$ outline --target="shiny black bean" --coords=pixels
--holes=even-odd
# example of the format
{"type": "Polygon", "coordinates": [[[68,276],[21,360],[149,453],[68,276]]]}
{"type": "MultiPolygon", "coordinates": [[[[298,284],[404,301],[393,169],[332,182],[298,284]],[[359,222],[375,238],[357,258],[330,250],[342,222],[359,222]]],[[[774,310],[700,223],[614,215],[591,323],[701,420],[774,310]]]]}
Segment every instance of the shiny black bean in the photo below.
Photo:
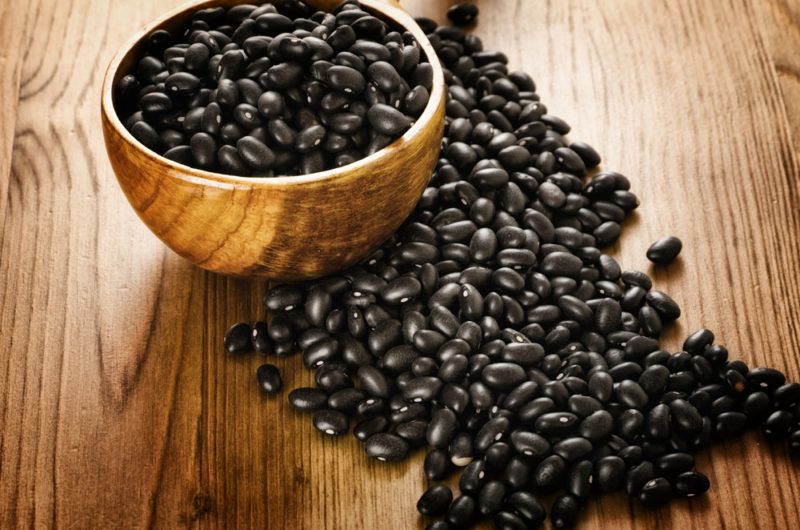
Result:
{"type": "Polygon", "coordinates": [[[475,516],[476,510],[476,503],[473,497],[462,494],[453,501],[447,512],[446,518],[448,522],[456,527],[465,527],[472,521],[475,516]]]}
{"type": "Polygon", "coordinates": [[[443,515],[447,510],[453,498],[452,491],[446,486],[440,484],[432,486],[427,490],[423,494],[418,501],[416,506],[420,514],[431,516],[443,515]]]}
{"type": "Polygon", "coordinates": [[[775,440],[779,440],[788,437],[791,432],[793,419],[792,413],[784,410],[776,410],[770,414],[762,424],[762,432],[768,439],[775,440]]]}
{"type": "Polygon", "coordinates": [[[455,435],[458,428],[458,419],[453,411],[447,408],[442,408],[434,412],[428,425],[426,437],[429,445],[438,449],[446,449],[455,435]]]}
{"type": "Polygon", "coordinates": [[[398,135],[408,129],[411,124],[411,119],[398,110],[391,106],[379,103],[370,107],[367,113],[367,117],[371,125],[378,133],[393,137],[398,135]]]}
{"type": "Polygon", "coordinates": [[[257,369],[256,376],[259,387],[262,391],[268,394],[274,394],[280,391],[283,385],[282,379],[278,368],[271,364],[263,364],[257,369]]]}
{"type": "Polygon", "coordinates": [[[674,426],[688,435],[696,435],[702,427],[702,418],[696,409],[688,401],[681,399],[675,399],[669,403],[672,422],[674,426]]]}
{"type": "Polygon", "coordinates": [[[485,484],[481,489],[477,501],[479,515],[486,516],[494,514],[500,510],[506,495],[506,488],[504,484],[496,479],[485,484]]]}
{"type": "Polygon", "coordinates": [[[374,434],[385,432],[389,429],[390,423],[384,416],[376,416],[369,419],[363,420],[356,425],[353,430],[354,435],[360,442],[365,442],[374,434]]]}
{"type": "Polygon", "coordinates": [[[412,402],[416,403],[423,402],[429,402],[436,398],[443,384],[442,380],[432,376],[425,376],[423,377],[416,377],[410,380],[406,386],[402,391],[404,399],[408,402],[412,402]]]}
{"type": "Polygon", "coordinates": [[[366,87],[366,81],[363,75],[357,70],[348,66],[334,65],[327,71],[327,81],[333,88],[347,94],[356,93],[362,93],[366,87]]]}
{"type": "Polygon", "coordinates": [[[498,389],[508,389],[522,383],[526,378],[525,370],[517,364],[505,362],[496,363],[490,364],[483,369],[481,373],[483,382],[491,388],[498,389]]]}
{"type": "Polygon", "coordinates": [[[680,308],[674,300],[664,293],[660,291],[653,290],[648,292],[646,296],[646,301],[659,315],[665,322],[670,322],[676,319],[680,316],[681,312],[680,308]]]}
{"type": "Polygon", "coordinates": [[[273,151],[263,143],[257,139],[251,136],[244,136],[237,141],[236,145],[238,153],[242,160],[254,169],[264,171],[272,167],[275,161],[275,155],[273,151]]]}
{"type": "Polygon", "coordinates": [[[647,481],[641,488],[638,495],[641,502],[646,506],[657,506],[665,503],[669,501],[672,495],[672,486],[667,479],[661,477],[647,481]]]}
{"type": "Polygon", "coordinates": [[[443,480],[447,474],[450,467],[450,461],[448,452],[444,450],[433,450],[426,455],[423,466],[425,475],[428,480],[443,480]]]}
{"type": "Polygon", "coordinates": [[[364,365],[359,368],[357,372],[359,380],[363,388],[369,395],[386,399],[390,398],[390,385],[386,378],[380,370],[374,366],[364,365]]]}
{"type": "Polygon", "coordinates": [[[773,392],[772,397],[774,405],[776,408],[785,410],[792,409],[800,403],[800,383],[788,383],[776,388],[773,392]]]}
{"type": "Polygon", "coordinates": [[[326,406],[328,398],[327,394],[321,390],[314,388],[305,387],[292,390],[289,394],[288,399],[290,404],[298,410],[309,411],[318,410],[326,406]]]}
{"type": "Polygon", "coordinates": [[[775,369],[767,368],[753,368],[747,372],[746,376],[750,385],[766,392],[771,392],[784,384],[786,379],[783,373],[775,369]]]}
{"type": "Polygon", "coordinates": [[[236,354],[248,353],[253,350],[251,340],[252,330],[250,325],[246,323],[237,323],[230,327],[226,332],[224,338],[224,347],[229,353],[236,354]]]}
{"type": "Polygon", "coordinates": [[[533,475],[533,481],[537,489],[544,493],[549,493],[554,491],[562,485],[565,478],[567,467],[565,462],[560,455],[553,454],[547,457],[539,463],[533,475]]]}
{"type": "Polygon", "coordinates": [[[339,411],[324,409],[314,413],[313,418],[313,422],[316,429],[325,434],[332,435],[341,435],[346,433],[349,429],[349,420],[346,414],[339,411]]]}
{"type": "Polygon", "coordinates": [[[704,493],[710,488],[710,483],[707,477],[700,472],[692,471],[687,471],[677,476],[674,483],[674,489],[677,494],[687,497],[693,497],[704,493]]]}
{"type": "Polygon", "coordinates": [[[599,410],[587,416],[581,422],[578,431],[581,436],[593,442],[598,442],[606,439],[613,432],[614,424],[614,418],[607,410],[599,410]]]}
{"type": "Polygon", "coordinates": [[[409,444],[402,438],[394,434],[386,433],[375,433],[365,443],[365,451],[367,455],[381,461],[399,461],[405,458],[409,451],[409,444]]]}
{"type": "Polygon", "coordinates": [[[454,5],[448,9],[447,14],[448,19],[456,26],[465,26],[473,22],[478,15],[479,11],[477,5],[466,3],[467,2],[454,5]]]}
{"type": "Polygon", "coordinates": [[[668,236],[660,239],[653,243],[648,249],[646,254],[648,259],[654,263],[662,265],[672,262],[678,255],[682,248],[682,244],[681,240],[673,236],[668,236]]]}

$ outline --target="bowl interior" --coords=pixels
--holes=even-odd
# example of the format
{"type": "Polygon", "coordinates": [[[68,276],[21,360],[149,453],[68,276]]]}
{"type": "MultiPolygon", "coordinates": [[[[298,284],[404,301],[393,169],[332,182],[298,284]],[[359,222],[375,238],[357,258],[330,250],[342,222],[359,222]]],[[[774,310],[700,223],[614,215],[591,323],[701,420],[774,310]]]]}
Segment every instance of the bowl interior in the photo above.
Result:
{"type": "MultiPolygon", "coordinates": [[[[102,103],[103,111],[113,127],[135,147],[147,156],[155,157],[162,163],[188,173],[194,178],[232,184],[243,184],[265,186],[279,186],[320,181],[348,173],[355,164],[362,165],[375,163],[392,156],[392,152],[403,142],[426,129],[440,127],[435,121],[437,108],[444,95],[444,78],[438,58],[426,36],[408,13],[382,0],[360,0],[364,8],[383,19],[412,33],[420,46],[425,59],[433,67],[433,85],[427,106],[412,126],[400,137],[383,149],[348,165],[311,174],[292,176],[260,177],[242,177],[207,171],[174,162],[145,147],[134,138],[124,125],[116,107],[116,97],[114,88],[121,77],[132,71],[136,63],[142,55],[147,36],[154,30],[165,29],[172,33],[184,27],[194,11],[215,6],[229,7],[246,3],[253,3],[252,0],[199,0],[180,7],[165,15],[135,35],[109,65],[104,81],[102,103]]],[[[307,4],[316,9],[331,11],[340,4],[341,0],[306,0],[307,4]]],[[[262,1],[257,3],[276,3],[271,0],[262,1]]]]}

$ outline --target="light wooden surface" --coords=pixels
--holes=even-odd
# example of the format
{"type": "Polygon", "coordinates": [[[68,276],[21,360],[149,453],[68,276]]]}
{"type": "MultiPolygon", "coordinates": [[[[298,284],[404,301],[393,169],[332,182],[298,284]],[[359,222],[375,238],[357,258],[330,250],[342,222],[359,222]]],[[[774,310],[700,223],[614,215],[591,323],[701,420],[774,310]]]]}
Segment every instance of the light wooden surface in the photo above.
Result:
{"type": "MultiPolygon", "coordinates": [[[[354,438],[324,439],[281,398],[261,398],[253,380],[258,358],[231,360],[221,352],[222,333],[231,322],[259,317],[262,286],[218,277],[194,268],[165,248],[138,220],[117,185],[104,152],[98,109],[102,73],[113,53],[138,28],[177,1],[33,0],[0,3],[0,512],[0,526],[77,528],[215,526],[263,528],[415,528],[422,525],[412,506],[425,486],[420,469],[422,454],[399,466],[367,462],[354,438]]],[[[604,155],[605,166],[628,174],[643,203],[634,220],[628,223],[616,254],[626,267],[646,267],[644,249],[656,238],[671,232],[684,240],[680,262],[655,276],[658,285],[681,302],[685,313],[666,343],[676,348],[680,336],[702,324],[713,329],[735,356],[755,365],[777,366],[800,381],[800,176],[800,3],[796,0],[647,1],[641,0],[578,1],[482,0],[478,32],[488,46],[505,50],[514,65],[532,73],[549,108],[572,123],[575,137],[590,142],[604,155]]],[[[796,528],[800,523],[800,462],[753,434],[700,455],[699,466],[713,481],[706,497],[653,511],[629,503],[622,494],[590,501],[581,528],[796,528]]],[[[310,381],[298,357],[279,361],[288,388],[310,381]]],[[[404,0],[409,11],[441,18],[447,2],[404,0]]]]}

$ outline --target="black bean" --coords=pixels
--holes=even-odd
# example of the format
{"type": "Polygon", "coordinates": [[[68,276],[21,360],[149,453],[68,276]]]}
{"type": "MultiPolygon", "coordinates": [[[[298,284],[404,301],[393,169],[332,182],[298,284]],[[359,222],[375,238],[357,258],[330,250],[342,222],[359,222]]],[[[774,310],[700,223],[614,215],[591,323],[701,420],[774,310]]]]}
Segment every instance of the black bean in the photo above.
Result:
{"type": "Polygon", "coordinates": [[[361,421],[353,429],[354,436],[361,442],[366,442],[369,438],[375,434],[384,432],[388,430],[390,426],[390,422],[383,416],[375,416],[375,417],[361,421]]]}
{"type": "Polygon", "coordinates": [[[473,460],[474,454],[474,450],[471,436],[467,433],[463,432],[456,435],[450,445],[448,450],[452,464],[461,467],[468,465],[473,460]]]}
{"type": "Polygon", "coordinates": [[[569,145],[569,148],[581,158],[587,168],[592,168],[598,166],[601,161],[601,157],[593,147],[583,142],[574,142],[569,145]]]}
{"type": "Polygon", "coordinates": [[[723,438],[730,437],[735,437],[741,435],[747,427],[748,419],[744,413],[732,411],[720,413],[716,418],[714,428],[716,435],[723,438]]]}
{"type": "Polygon", "coordinates": [[[452,491],[446,486],[440,484],[432,486],[427,490],[423,494],[417,502],[417,510],[424,515],[435,516],[444,514],[447,510],[451,503],[453,498],[452,491]]]}
{"type": "Polygon", "coordinates": [[[288,397],[290,403],[296,408],[300,410],[309,411],[317,410],[323,408],[327,403],[328,397],[326,393],[318,389],[305,387],[307,388],[299,388],[291,391],[288,397]]]}
{"type": "Polygon", "coordinates": [[[477,504],[480,515],[485,516],[492,515],[499,511],[502,507],[506,492],[506,488],[504,484],[496,479],[485,484],[481,489],[478,498],[477,504]]]}
{"type": "Polygon", "coordinates": [[[682,242],[676,237],[672,236],[668,236],[660,239],[653,243],[647,250],[647,258],[654,263],[663,265],[669,263],[675,259],[682,249],[682,242]]]}
{"type": "Polygon", "coordinates": [[[644,485],[654,478],[654,467],[652,463],[648,461],[644,461],[629,470],[626,481],[626,490],[629,496],[634,495],[638,495],[644,485]]]}
{"type": "Polygon", "coordinates": [[[553,454],[542,460],[536,468],[533,476],[533,480],[537,488],[544,493],[548,493],[556,490],[562,483],[565,477],[566,469],[566,464],[560,455],[553,454]]]}
{"type": "Polygon", "coordinates": [[[313,422],[316,429],[325,434],[332,435],[338,435],[345,434],[349,428],[349,418],[343,413],[338,411],[326,409],[328,410],[319,410],[313,414],[313,422]]]}
{"type": "MultiPolygon", "coordinates": [[[[387,61],[391,59],[391,55],[388,48],[380,43],[364,39],[359,39],[350,47],[349,51],[359,57],[361,57],[370,62],[383,61],[387,61]]],[[[424,83],[414,80],[415,84],[424,84],[424,83]]]]}
{"type": "Polygon", "coordinates": [[[396,136],[405,131],[411,124],[411,119],[404,115],[395,108],[385,104],[377,104],[370,107],[367,116],[369,122],[374,129],[381,134],[392,136],[396,136]]]}
{"type": "Polygon", "coordinates": [[[367,393],[375,397],[380,397],[385,399],[389,398],[390,385],[381,371],[372,366],[365,365],[358,368],[358,377],[363,387],[367,393]]]}
{"type": "Polygon", "coordinates": [[[226,351],[233,354],[240,354],[252,351],[252,345],[251,340],[252,330],[250,325],[246,323],[237,323],[229,328],[225,333],[224,344],[226,351]]]}
{"type": "Polygon", "coordinates": [[[647,303],[656,310],[661,318],[666,321],[672,321],[678,318],[681,313],[680,308],[674,300],[664,293],[660,291],[653,290],[648,292],[646,296],[647,303]]]}
{"type": "Polygon", "coordinates": [[[793,418],[792,413],[784,410],[776,410],[770,414],[762,424],[762,431],[766,437],[772,440],[778,440],[789,436],[792,429],[792,424],[793,418]]]}
{"type": "Polygon", "coordinates": [[[159,92],[151,92],[141,97],[139,101],[139,105],[142,111],[146,113],[162,113],[170,110],[174,107],[172,101],[167,94],[159,92]]]}
{"type": "Polygon", "coordinates": [[[507,389],[516,386],[525,380],[526,376],[524,369],[516,363],[493,363],[484,368],[482,372],[482,379],[489,387],[497,389],[507,389]]]}
{"type": "MultiPolygon", "coordinates": [[[[307,367],[317,367],[333,359],[338,355],[340,348],[339,342],[334,339],[324,339],[311,344],[303,353],[303,360],[307,367]]],[[[272,322],[278,317],[273,317],[272,322]]],[[[273,337],[273,340],[278,340],[273,337]]]]}
{"type": "Polygon", "coordinates": [[[553,452],[561,457],[567,462],[572,462],[586,456],[592,451],[593,447],[591,443],[587,439],[580,437],[571,437],[557,442],[553,447],[553,452]]]}
{"type": "Polygon", "coordinates": [[[409,450],[409,446],[407,442],[400,437],[396,435],[388,433],[378,433],[373,435],[365,442],[365,451],[367,455],[382,461],[399,461],[405,458],[409,450]]]}
{"type": "Polygon", "coordinates": [[[237,150],[243,161],[256,170],[264,171],[272,167],[275,161],[275,154],[269,147],[257,139],[251,136],[244,136],[236,142],[237,150]]]}
{"type": "Polygon", "coordinates": [[[137,121],[130,129],[131,134],[141,143],[146,147],[153,150],[156,150],[160,144],[160,138],[154,127],[143,121],[137,121]]]}
{"type": "Polygon", "coordinates": [[[446,450],[433,450],[426,455],[423,466],[426,478],[429,480],[440,480],[446,477],[450,465],[449,456],[446,450]]]}
{"type": "Polygon", "coordinates": [[[754,368],[747,372],[747,379],[751,386],[767,392],[773,391],[784,384],[786,380],[784,374],[775,369],[767,368],[754,368]]]}
{"type": "Polygon", "coordinates": [[[457,527],[462,527],[466,526],[471,522],[475,515],[476,509],[476,503],[473,497],[466,495],[461,495],[453,501],[448,510],[446,518],[449,523],[457,527]]]}
{"type": "Polygon", "coordinates": [[[510,511],[501,511],[496,513],[493,519],[494,527],[500,530],[526,530],[528,527],[523,519],[510,511]]]}
{"type": "Polygon", "coordinates": [[[649,400],[648,395],[638,383],[628,380],[624,380],[618,384],[615,390],[615,394],[620,403],[630,408],[642,410],[649,400]]]}
{"type": "Polygon", "coordinates": [[[606,410],[599,410],[582,419],[579,428],[579,432],[581,436],[591,441],[596,442],[604,440],[612,433],[614,425],[614,420],[612,415],[606,410]]]}
{"type": "Polygon", "coordinates": [[[463,3],[459,3],[448,9],[447,14],[448,19],[456,26],[464,26],[473,22],[478,15],[479,11],[477,6],[473,4],[463,3]]]}
{"type": "Polygon", "coordinates": [[[252,346],[255,351],[264,354],[272,353],[271,352],[273,344],[268,334],[268,326],[266,322],[260,321],[254,323],[252,327],[251,338],[252,346]]]}
{"type": "Polygon", "coordinates": [[[672,485],[664,477],[660,477],[647,481],[641,488],[639,494],[639,498],[642,503],[647,506],[657,506],[665,503],[669,501],[672,495],[672,485]]]}
{"type": "Polygon", "coordinates": [[[594,482],[602,493],[610,493],[621,489],[625,484],[627,467],[624,461],[618,456],[607,456],[597,461],[593,472],[594,482]]]}
{"type": "Polygon", "coordinates": [[[360,94],[366,89],[366,81],[362,73],[352,67],[339,65],[334,65],[327,70],[327,81],[334,89],[347,94],[360,94]]]}
{"type": "Polygon", "coordinates": [[[206,133],[201,132],[193,135],[190,142],[193,157],[195,162],[199,167],[206,168],[210,167],[216,162],[217,143],[212,136],[206,133]]]}
{"type": "Polygon", "coordinates": [[[567,494],[558,497],[554,502],[551,511],[551,520],[554,528],[558,529],[563,528],[571,528],[575,525],[580,509],[579,499],[574,496],[567,494]]]}
{"type": "Polygon", "coordinates": [[[448,447],[458,428],[458,420],[454,412],[446,408],[435,411],[427,427],[427,441],[433,448],[444,449],[448,447]]]}
{"type": "Polygon", "coordinates": [[[262,364],[257,370],[256,375],[258,384],[262,391],[269,394],[274,394],[280,391],[283,385],[281,376],[278,368],[271,364],[262,364]]]}
{"type": "Polygon", "coordinates": [[[800,383],[788,383],[776,388],[773,392],[772,397],[775,408],[787,410],[794,407],[800,403],[800,383]]]}
{"type": "Polygon", "coordinates": [[[343,370],[336,368],[331,364],[323,367],[318,370],[315,379],[318,387],[328,394],[331,394],[340,390],[354,387],[351,379],[343,370]]]}
{"type": "Polygon", "coordinates": [[[704,493],[710,488],[710,483],[707,477],[700,472],[692,471],[688,471],[681,474],[675,479],[674,486],[675,492],[680,495],[687,497],[693,497],[704,493]]]}

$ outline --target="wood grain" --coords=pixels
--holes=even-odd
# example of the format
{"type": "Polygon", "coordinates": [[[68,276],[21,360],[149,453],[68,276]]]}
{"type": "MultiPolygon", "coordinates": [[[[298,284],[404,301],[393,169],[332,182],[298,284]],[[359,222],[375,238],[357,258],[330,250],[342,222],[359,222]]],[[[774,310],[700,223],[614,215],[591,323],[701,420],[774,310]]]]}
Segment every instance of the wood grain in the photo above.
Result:
{"type": "MultiPolygon", "coordinates": [[[[422,528],[412,506],[425,485],[420,472],[421,454],[396,467],[368,462],[354,439],[325,440],[281,398],[262,398],[253,382],[258,357],[232,360],[220,352],[225,326],[261,316],[262,285],[222,278],[195,268],[168,250],[138,220],[119,189],[105,155],[97,112],[103,68],[131,33],[178,1],[37,0],[3,3],[0,34],[0,99],[3,119],[0,136],[0,326],[0,527],[92,527],[422,528]]],[[[684,251],[674,267],[653,271],[658,285],[680,301],[685,313],[666,343],[674,349],[685,332],[705,324],[736,356],[754,365],[777,366],[800,381],[800,241],[798,142],[800,119],[796,107],[798,3],[777,0],[701,2],[483,0],[477,32],[488,46],[507,51],[513,65],[533,73],[547,107],[573,124],[573,137],[592,142],[604,156],[605,166],[627,173],[643,203],[615,252],[626,268],[647,268],[643,250],[656,238],[669,232],[684,239],[684,251]]],[[[622,494],[591,501],[581,528],[796,528],[800,523],[800,472],[787,450],[750,435],[700,455],[699,466],[713,481],[707,497],[651,511],[629,503],[622,494]]],[[[298,358],[279,359],[289,389],[310,381],[298,358]]],[[[404,0],[409,11],[441,19],[448,3],[404,0]]]]}

